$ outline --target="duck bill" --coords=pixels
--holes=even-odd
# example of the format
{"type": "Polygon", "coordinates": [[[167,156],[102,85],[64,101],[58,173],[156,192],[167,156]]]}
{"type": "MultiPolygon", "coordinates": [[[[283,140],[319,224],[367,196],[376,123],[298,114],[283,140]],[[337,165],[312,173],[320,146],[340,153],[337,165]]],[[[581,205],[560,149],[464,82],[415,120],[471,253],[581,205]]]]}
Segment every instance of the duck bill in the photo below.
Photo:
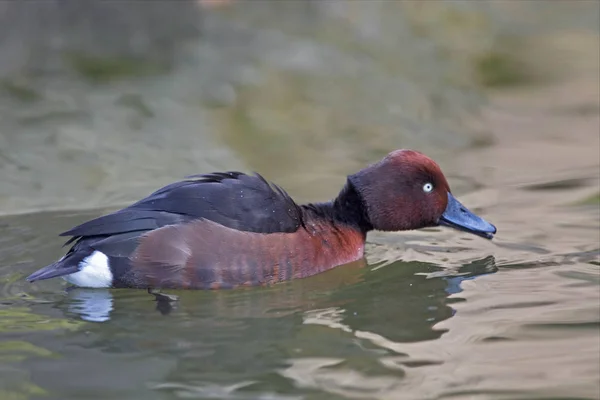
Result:
{"type": "Polygon", "coordinates": [[[451,227],[455,229],[471,233],[491,240],[496,232],[496,227],[475,214],[469,210],[463,205],[450,193],[448,193],[448,203],[446,209],[439,220],[439,224],[451,227]]]}

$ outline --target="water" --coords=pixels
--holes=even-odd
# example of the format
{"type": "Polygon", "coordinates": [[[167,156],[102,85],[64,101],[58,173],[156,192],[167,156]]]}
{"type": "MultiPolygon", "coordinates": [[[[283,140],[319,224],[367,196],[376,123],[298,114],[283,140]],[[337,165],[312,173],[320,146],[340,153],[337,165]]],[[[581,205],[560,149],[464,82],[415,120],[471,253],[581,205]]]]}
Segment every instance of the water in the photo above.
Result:
{"type": "MultiPolygon", "coordinates": [[[[0,392],[3,398],[89,399],[100,398],[155,399],[201,398],[220,399],[306,399],[557,398],[598,398],[600,366],[600,211],[597,205],[562,205],[570,196],[578,198],[591,189],[597,190],[598,168],[589,168],[566,180],[539,180],[536,184],[509,185],[498,182],[460,196],[500,228],[494,242],[443,229],[431,229],[417,232],[369,235],[367,265],[357,262],[313,277],[264,289],[212,292],[169,292],[179,296],[179,302],[158,301],[143,290],[65,290],[64,282],[52,281],[30,286],[22,280],[28,273],[62,254],[56,233],[104,211],[52,212],[4,217],[0,222],[0,252],[2,256],[0,308],[0,392]]],[[[491,151],[501,159],[501,144],[491,151]]]]}
{"type": "Polygon", "coordinates": [[[212,292],[169,292],[180,296],[177,303],[159,301],[142,290],[64,290],[64,283],[57,281],[34,285],[25,284],[22,279],[35,268],[59,255],[59,242],[54,233],[98,213],[50,213],[3,218],[1,228],[3,263],[0,314],[0,383],[2,398],[91,399],[95,398],[160,399],[193,398],[229,399],[466,398],[597,398],[599,366],[599,243],[572,235],[576,231],[596,236],[600,216],[597,209],[584,208],[573,213],[572,226],[556,223],[558,235],[568,242],[557,252],[533,242],[513,242],[500,236],[496,244],[445,230],[396,235],[373,234],[368,250],[369,267],[357,262],[317,276],[265,289],[212,292]]]}
{"type": "Polygon", "coordinates": [[[562,1],[543,9],[535,2],[445,2],[426,7],[407,6],[400,15],[393,2],[356,2],[348,8],[333,0],[317,14],[287,1],[279,19],[262,19],[269,3],[224,13],[243,25],[221,25],[208,17],[206,23],[214,28],[197,57],[205,61],[201,77],[191,61],[172,76],[94,87],[60,76],[47,78],[41,90],[46,100],[27,104],[0,97],[0,399],[400,399],[600,399],[600,103],[598,63],[597,2],[579,2],[571,9],[562,1]],[[270,287],[229,291],[171,292],[179,301],[158,300],[143,290],[70,290],[60,279],[28,285],[23,278],[64,254],[58,233],[144,195],[174,178],[217,169],[259,170],[302,202],[333,197],[347,175],[396,147],[417,147],[435,155],[460,201],[499,228],[493,242],[447,229],[369,234],[365,259],[313,277],[270,287]],[[532,68],[544,79],[482,94],[469,83],[462,65],[498,33],[527,32],[522,68],[532,68]],[[215,109],[197,105],[206,82],[236,90],[215,109]],[[239,66],[251,84],[242,88],[231,83],[239,66]],[[316,16],[319,22],[308,26],[303,19],[316,16]],[[397,58],[392,50],[401,44],[403,51],[397,58]],[[240,42],[254,50],[240,52],[240,42]]]}

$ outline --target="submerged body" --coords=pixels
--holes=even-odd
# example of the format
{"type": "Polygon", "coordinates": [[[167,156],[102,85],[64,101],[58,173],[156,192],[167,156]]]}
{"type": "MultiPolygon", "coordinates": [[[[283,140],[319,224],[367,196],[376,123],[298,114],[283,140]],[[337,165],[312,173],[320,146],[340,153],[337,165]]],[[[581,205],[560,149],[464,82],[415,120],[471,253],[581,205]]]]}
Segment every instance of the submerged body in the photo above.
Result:
{"type": "Polygon", "coordinates": [[[386,158],[349,177],[343,189],[334,201],[316,204],[298,205],[280,188],[270,184],[259,175],[252,176],[237,172],[218,173],[196,176],[167,186],[126,208],[84,223],[62,234],[71,238],[66,244],[74,244],[62,259],[35,272],[26,279],[32,282],[61,276],[74,285],[84,287],[212,289],[262,285],[311,276],[363,257],[366,234],[373,229],[392,231],[414,229],[443,224],[489,238],[496,232],[495,227],[470,212],[451,195],[447,182],[437,164],[419,152],[399,150],[389,154],[386,158]]]}

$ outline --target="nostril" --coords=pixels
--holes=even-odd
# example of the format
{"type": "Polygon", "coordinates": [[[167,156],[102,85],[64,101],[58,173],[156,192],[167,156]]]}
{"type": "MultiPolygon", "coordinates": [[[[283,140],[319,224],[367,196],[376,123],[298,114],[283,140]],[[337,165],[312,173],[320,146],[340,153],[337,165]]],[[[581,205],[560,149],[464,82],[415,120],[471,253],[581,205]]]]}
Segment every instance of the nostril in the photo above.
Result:
{"type": "Polygon", "coordinates": [[[465,208],[461,207],[460,210],[461,212],[466,213],[467,211],[465,208]]]}

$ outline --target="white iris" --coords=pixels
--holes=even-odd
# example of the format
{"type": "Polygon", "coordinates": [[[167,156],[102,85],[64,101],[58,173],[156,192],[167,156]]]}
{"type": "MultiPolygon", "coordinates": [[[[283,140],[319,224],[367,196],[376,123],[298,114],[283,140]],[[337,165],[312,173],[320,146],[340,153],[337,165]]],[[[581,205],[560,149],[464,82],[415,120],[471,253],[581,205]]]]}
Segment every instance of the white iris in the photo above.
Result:
{"type": "Polygon", "coordinates": [[[423,191],[427,193],[431,192],[433,189],[433,185],[430,183],[426,183],[423,187],[423,191]]]}

